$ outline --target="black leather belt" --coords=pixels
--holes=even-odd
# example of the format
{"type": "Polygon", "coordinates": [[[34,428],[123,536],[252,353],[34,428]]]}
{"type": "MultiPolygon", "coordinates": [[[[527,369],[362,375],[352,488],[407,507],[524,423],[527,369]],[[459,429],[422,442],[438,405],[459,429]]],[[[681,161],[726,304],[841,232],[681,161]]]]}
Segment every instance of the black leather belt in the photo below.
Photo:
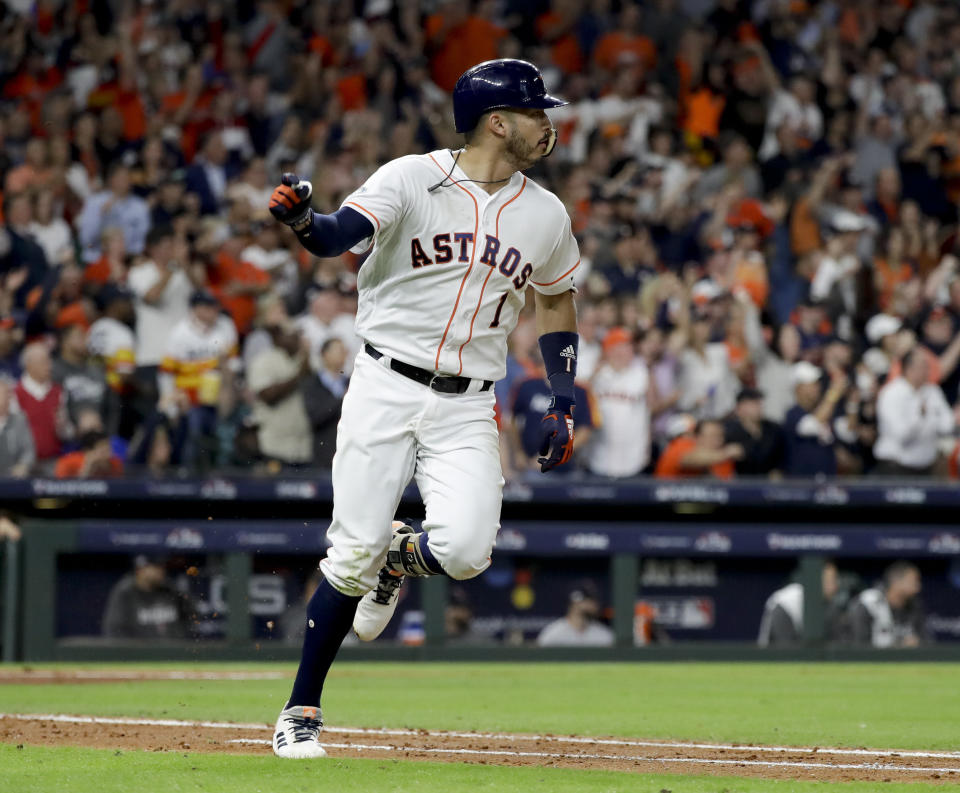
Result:
{"type": "MultiPolygon", "coordinates": [[[[459,394],[466,392],[472,382],[471,378],[456,376],[439,375],[427,370],[390,358],[389,367],[394,371],[410,379],[429,387],[437,392],[459,394]]],[[[367,353],[376,360],[382,359],[385,355],[368,343],[365,343],[364,348],[367,353]]],[[[493,385],[493,381],[484,380],[479,392],[487,392],[493,385]]]]}

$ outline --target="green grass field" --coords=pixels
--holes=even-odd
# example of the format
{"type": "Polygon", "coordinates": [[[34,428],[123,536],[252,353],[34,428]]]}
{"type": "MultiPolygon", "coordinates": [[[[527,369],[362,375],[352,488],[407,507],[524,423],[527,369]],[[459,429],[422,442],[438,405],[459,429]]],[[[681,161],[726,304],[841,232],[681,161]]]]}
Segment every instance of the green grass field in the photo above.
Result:
{"type": "MultiPolygon", "coordinates": [[[[324,700],[325,720],[332,725],[535,732],[774,744],[945,750],[960,750],[960,664],[430,664],[338,664],[328,682],[324,700]]],[[[452,764],[336,759],[305,764],[279,762],[270,757],[108,751],[66,748],[0,746],[0,791],[28,793],[62,790],[67,778],[71,793],[137,790],[148,777],[150,790],[239,793],[290,788],[331,791],[581,791],[671,791],[677,793],[860,791],[960,791],[960,785],[789,782],[536,768],[501,768],[452,764]]],[[[289,689],[290,680],[172,680],[68,685],[0,685],[0,711],[272,722],[289,689]]],[[[293,674],[292,666],[191,665],[190,670],[278,669],[293,674]]]]}

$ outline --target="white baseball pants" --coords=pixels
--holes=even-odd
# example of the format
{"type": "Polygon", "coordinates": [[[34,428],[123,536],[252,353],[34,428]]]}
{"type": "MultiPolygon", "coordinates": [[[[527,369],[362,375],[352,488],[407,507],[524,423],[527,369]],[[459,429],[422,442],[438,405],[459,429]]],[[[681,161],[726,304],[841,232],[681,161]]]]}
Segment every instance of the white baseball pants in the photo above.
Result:
{"type": "Polygon", "coordinates": [[[425,505],[424,529],[428,532],[428,546],[449,576],[456,579],[470,579],[487,569],[499,524],[503,482],[500,463],[498,432],[494,416],[495,393],[441,394],[390,369],[361,350],[356,358],[354,371],[343,403],[332,467],[334,506],[328,537],[331,547],[319,566],[324,576],[339,592],[359,597],[375,587],[392,534],[391,524],[405,488],[414,476],[425,505]]]}

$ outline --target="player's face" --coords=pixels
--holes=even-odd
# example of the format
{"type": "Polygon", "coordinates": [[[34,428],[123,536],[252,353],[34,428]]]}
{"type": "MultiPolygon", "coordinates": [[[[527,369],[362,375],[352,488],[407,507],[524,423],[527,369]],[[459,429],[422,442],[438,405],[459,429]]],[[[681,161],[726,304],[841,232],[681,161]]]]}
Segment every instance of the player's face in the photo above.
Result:
{"type": "Polygon", "coordinates": [[[523,170],[532,166],[541,158],[546,155],[550,140],[552,126],[545,112],[541,109],[512,110],[505,114],[507,121],[507,134],[505,142],[505,155],[509,162],[518,170],[523,170]]]}

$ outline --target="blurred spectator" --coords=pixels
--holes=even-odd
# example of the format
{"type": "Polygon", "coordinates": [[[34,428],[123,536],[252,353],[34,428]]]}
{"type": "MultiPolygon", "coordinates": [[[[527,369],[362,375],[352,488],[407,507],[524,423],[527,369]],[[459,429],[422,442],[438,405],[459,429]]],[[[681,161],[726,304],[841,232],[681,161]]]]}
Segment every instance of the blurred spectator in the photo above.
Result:
{"type": "MultiPolygon", "coordinates": [[[[645,362],[635,353],[632,335],[623,326],[609,329],[603,340],[603,361],[593,377],[592,384],[602,422],[592,437],[588,453],[588,467],[594,473],[605,476],[618,477],[636,476],[649,465],[651,452],[651,416],[658,406],[657,394],[645,362]]],[[[576,417],[580,409],[579,403],[574,413],[576,417]]]]}
{"type": "Polygon", "coordinates": [[[242,259],[241,252],[246,247],[248,223],[242,231],[238,231],[225,242],[214,257],[212,265],[207,271],[209,289],[215,295],[225,311],[229,314],[239,334],[244,335],[250,331],[256,314],[256,300],[270,292],[271,280],[269,275],[249,261],[242,259]]]}
{"type": "Polygon", "coordinates": [[[445,632],[445,641],[447,645],[456,646],[467,646],[485,643],[485,639],[473,629],[473,611],[469,597],[462,586],[453,586],[448,593],[447,604],[444,612],[445,632]]]}
{"type": "Polygon", "coordinates": [[[569,593],[566,615],[550,623],[543,628],[537,638],[537,645],[542,646],[613,646],[614,636],[612,630],[600,621],[600,598],[599,591],[593,581],[585,580],[576,585],[569,593]]]}
{"type": "Polygon", "coordinates": [[[60,330],[58,353],[52,364],[52,379],[61,386],[65,395],[68,417],[73,424],[77,424],[77,418],[81,409],[91,408],[102,415],[106,409],[107,384],[103,369],[97,366],[91,359],[88,350],[88,332],[81,325],[71,324],[60,330]]]}
{"type": "Polygon", "coordinates": [[[196,291],[190,298],[190,313],[168,332],[165,352],[159,375],[159,410],[175,422],[173,462],[193,466],[209,466],[215,456],[218,405],[225,380],[231,377],[231,363],[237,356],[237,333],[232,321],[221,312],[219,303],[210,292],[196,291]]]}
{"type": "Polygon", "coordinates": [[[782,472],[784,449],[783,431],[778,425],[763,418],[764,414],[764,394],[757,389],[746,387],[738,394],[734,415],[724,423],[725,442],[739,445],[744,451],[742,458],[735,461],[735,468],[737,476],[768,476],[772,474],[778,475],[782,472]]]}
{"type": "Polygon", "coordinates": [[[89,291],[95,293],[99,288],[108,283],[119,285],[127,284],[127,266],[126,247],[123,229],[111,227],[104,229],[101,235],[101,256],[94,262],[87,264],[84,270],[83,279],[85,283],[89,285],[89,291]]]}
{"type": "Polygon", "coordinates": [[[792,365],[798,360],[801,350],[801,337],[796,327],[788,322],[770,330],[771,342],[767,343],[764,329],[760,323],[759,314],[751,301],[741,301],[745,308],[744,331],[753,366],[756,386],[763,394],[764,419],[781,425],[787,412],[795,403],[794,389],[791,378],[792,365]]]}
{"type": "Polygon", "coordinates": [[[136,358],[139,379],[148,381],[153,380],[163,357],[168,335],[171,329],[188,315],[190,297],[194,289],[202,285],[193,283],[186,247],[175,236],[172,226],[159,226],[151,229],[146,238],[145,247],[146,258],[142,259],[129,270],[128,285],[136,297],[136,358]]]}
{"type": "Polygon", "coordinates": [[[597,319],[597,312],[596,307],[589,303],[579,309],[578,318],[578,330],[580,340],[578,350],[578,377],[585,381],[590,381],[599,364],[602,353],[601,334],[597,319]]]}
{"type": "MultiPolygon", "coordinates": [[[[781,3],[698,0],[638,4],[560,0],[524,3],[377,3],[262,5],[228,14],[217,4],[183,13],[87,14],[6,11],[11,32],[0,118],[0,185],[4,186],[0,252],[0,371],[19,379],[22,347],[72,324],[95,325],[108,312],[100,290],[127,284],[137,295],[136,378],[109,371],[107,425],[148,452],[166,414],[156,414],[156,375],[170,331],[187,313],[188,295],[208,288],[231,315],[248,362],[266,344],[260,302],[283,301],[311,341],[311,367],[320,370],[323,343],[338,336],[347,346],[346,375],[360,343],[354,331],[356,273],[364,259],[353,254],[317,261],[300,250],[293,235],[265,220],[267,198],[284,170],[296,170],[314,181],[314,207],[328,212],[388,158],[461,145],[451,126],[449,92],[461,70],[493,56],[523,57],[541,65],[547,88],[571,103],[550,113],[561,145],[533,176],[562,198],[582,246],[577,301],[581,324],[580,375],[588,380],[598,369],[603,333],[621,325],[636,335],[663,412],[652,419],[654,459],[678,410],[726,421],[744,385],[762,390],[765,418],[781,425],[795,401],[790,367],[803,360],[852,381],[833,409],[830,425],[839,475],[871,471],[877,391],[900,377],[903,356],[917,345],[927,354],[930,384],[940,384],[949,407],[960,398],[960,268],[957,261],[957,121],[960,116],[960,65],[948,55],[958,13],[951,3],[922,3],[905,13],[894,3],[880,8],[877,24],[848,8],[834,20],[831,5],[786,13],[781,3]],[[145,243],[150,226],[169,227],[154,242],[145,243]],[[328,292],[308,302],[304,283],[328,292]],[[691,304],[704,318],[687,321],[691,304]]],[[[217,463],[251,461],[251,392],[221,388],[217,463]]],[[[516,380],[538,375],[530,362],[537,335],[523,319],[511,339],[507,376],[496,387],[498,409],[506,416],[516,380]]]]}
{"type": "Polygon", "coordinates": [[[501,41],[506,35],[506,30],[477,13],[471,13],[471,3],[467,0],[443,0],[438,4],[436,13],[427,17],[424,28],[425,50],[429,54],[432,80],[445,91],[451,92],[459,75],[475,64],[498,57],[498,48],[501,41]]]}
{"type": "Polygon", "coordinates": [[[222,133],[212,132],[205,139],[201,151],[186,173],[186,190],[199,196],[201,214],[210,215],[218,213],[226,196],[228,174],[226,166],[229,153],[224,143],[222,133]]]}
{"type": "Polygon", "coordinates": [[[879,377],[883,377],[888,374],[894,362],[899,359],[912,343],[912,337],[908,340],[904,338],[902,320],[898,317],[886,314],[877,314],[869,319],[865,327],[865,335],[872,346],[863,354],[863,361],[872,373],[879,377]]]}
{"type": "Polygon", "coordinates": [[[109,595],[103,619],[103,635],[108,638],[131,639],[187,639],[192,631],[192,621],[195,617],[195,610],[185,595],[173,589],[167,579],[166,560],[156,556],[138,555],[134,561],[134,570],[120,579],[114,586],[109,595]]]}
{"type": "Polygon", "coordinates": [[[680,356],[680,380],[678,386],[680,396],[677,406],[682,411],[692,413],[695,417],[715,419],[725,417],[733,408],[737,391],[737,378],[732,369],[729,350],[724,343],[711,342],[711,314],[704,308],[695,308],[691,319],[688,344],[680,356]]]}
{"type": "Polygon", "coordinates": [[[657,404],[652,426],[652,438],[654,446],[659,453],[666,441],[666,429],[671,419],[677,415],[676,406],[680,398],[680,392],[678,387],[679,373],[679,363],[673,350],[669,348],[668,341],[662,329],[655,326],[642,332],[639,343],[639,353],[646,365],[651,379],[651,391],[657,394],[657,404]]]}
{"type": "Polygon", "coordinates": [[[313,458],[312,436],[303,394],[303,381],[310,373],[309,358],[299,332],[290,324],[267,326],[274,346],[258,355],[251,361],[246,382],[255,395],[253,418],[258,428],[259,451],[266,460],[278,466],[303,466],[313,458]]]}
{"type": "Polygon", "coordinates": [[[135,339],[131,327],[134,315],[133,295],[125,289],[108,283],[99,292],[97,300],[103,312],[102,316],[92,324],[87,335],[88,352],[100,365],[109,390],[107,397],[106,411],[111,431],[117,431],[125,437],[132,435],[134,429],[129,423],[135,420],[133,403],[131,397],[134,392],[133,376],[135,369],[135,339]]]}
{"type": "Polygon", "coordinates": [[[848,385],[846,374],[837,374],[824,393],[821,383],[822,370],[806,361],[801,361],[793,365],[790,378],[794,385],[797,404],[787,412],[784,423],[785,443],[784,472],[786,476],[802,476],[833,475],[837,474],[836,443],[833,427],[834,411],[845,394],[848,385]]]}
{"type": "Polygon", "coordinates": [[[314,375],[306,378],[303,383],[303,398],[313,434],[313,464],[318,468],[330,470],[336,446],[337,428],[340,418],[342,401],[350,378],[344,372],[347,354],[346,347],[338,337],[330,337],[322,345],[320,351],[320,366],[314,375]]]}
{"type": "Polygon", "coordinates": [[[36,458],[33,436],[29,425],[13,399],[14,384],[4,376],[0,376],[0,476],[9,476],[19,478],[27,476],[31,470],[36,458]]]}
{"type": "Polygon", "coordinates": [[[61,387],[52,381],[52,366],[48,349],[43,342],[33,342],[25,347],[22,356],[23,373],[15,390],[16,400],[29,425],[33,437],[37,461],[42,462],[59,456],[62,442],[72,437],[73,429],[67,414],[66,398],[61,387]]]}
{"type": "Polygon", "coordinates": [[[113,452],[109,436],[104,432],[95,430],[83,433],[80,437],[80,449],[66,454],[58,460],[54,469],[54,476],[58,478],[92,478],[99,479],[118,476],[123,472],[123,463],[113,452]]]}
{"type": "Polygon", "coordinates": [[[753,154],[748,142],[738,135],[730,134],[722,144],[723,160],[705,172],[696,185],[694,199],[701,203],[731,185],[737,185],[744,195],[755,198],[762,194],[762,182],[759,171],[753,163],[753,154]]]}
{"type": "Polygon", "coordinates": [[[56,200],[52,189],[46,189],[36,193],[33,220],[28,227],[30,233],[43,250],[48,263],[52,265],[74,260],[75,252],[72,232],[68,223],[60,216],[56,214],[56,200]]]}
{"type": "Polygon", "coordinates": [[[308,290],[308,310],[295,320],[309,346],[311,361],[311,365],[314,370],[319,370],[321,357],[321,349],[323,345],[333,334],[333,322],[339,314],[340,306],[339,296],[333,286],[320,288],[315,287],[308,290]]]}
{"type": "Polygon", "coordinates": [[[902,359],[903,374],[881,388],[877,402],[878,434],[874,451],[877,462],[875,473],[904,476],[919,476],[931,473],[938,456],[939,439],[955,429],[955,418],[939,386],[929,382],[929,364],[923,348],[914,348],[902,359]]]}
{"type": "Polygon", "coordinates": [[[298,265],[290,250],[281,244],[280,231],[276,223],[269,221],[257,221],[252,224],[253,237],[251,243],[240,252],[240,259],[253,265],[270,277],[271,290],[285,300],[293,301],[299,285],[298,265]]]}
{"type": "Polygon", "coordinates": [[[30,229],[33,219],[32,202],[27,192],[18,194],[5,194],[3,208],[6,237],[3,254],[6,261],[3,270],[9,273],[19,271],[18,286],[12,287],[8,282],[7,287],[13,294],[13,306],[24,307],[28,292],[43,283],[47,275],[49,264],[43,249],[32,236],[30,229]]]}
{"type": "Polygon", "coordinates": [[[810,289],[810,294],[813,299],[830,305],[830,312],[833,317],[844,315],[852,316],[857,313],[859,302],[858,283],[857,279],[861,265],[858,250],[861,233],[867,229],[866,221],[848,210],[839,210],[832,219],[831,226],[833,233],[827,243],[825,254],[821,256],[810,289]]]}
{"type": "MultiPolygon", "coordinates": [[[[21,372],[21,353],[18,345],[23,337],[23,331],[17,325],[14,319],[8,316],[0,319],[0,375],[14,381],[19,379],[21,372]]],[[[0,293],[0,299],[4,295],[0,293]]]]}
{"type": "MultiPolygon", "coordinates": [[[[776,591],[767,598],[759,629],[758,644],[762,646],[796,646],[804,643],[805,590],[801,583],[791,583],[776,591]]],[[[821,591],[825,612],[825,629],[823,638],[830,642],[842,637],[843,598],[839,596],[840,592],[837,565],[831,561],[825,561],[821,575],[821,591]]]]}
{"type": "Polygon", "coordinates": [[[855,643],[871,645],[875,647],[914,647],[930,641],[925,625],[925,612],[919,597],[922,585],[919,569],[911,562],[899,561],[892,564],[884,573],[882,584],[865,590],[851,602],[848,617],[851,638],[855,643]]]}
{"type": "Polygon", "coordinates": [[[679,478],[709,476],[724,479],[733,478],[735,471],[735,461],[743,459],[745,450],[737,443],[725,443],[723,424],[719,420],[703,419],[695,423],[691,416],[681,414],[674,418],[669,435],[674,436],[661,455],[654,470],[654,476],[658,478],[679,478]]]}
{"type": "Polygon", "coordinates": [[[252,219],[260,220],[269,220],[269,205],[270,197],[274,188],[274,180],[268,172],[264,159],[260,157],[252,157],[249,162],[240,179],[232,184],[228,189],[228,194],[231,200],[243,200],[248,204],[252,219]]]}
{"type": "Polygon", "coordinates": [[[103,231],[109,227],[123,228],[126,252],[136,254],[143,252],[150,225],[150,212],[147,203],[133,193],[129,168],[121,162],[115,162],[108,171],[106,183],[107,188],[88,197],[77,220],[77,228],[85,262],[95,262],[101,255],[100,247],[103,231]]]}

